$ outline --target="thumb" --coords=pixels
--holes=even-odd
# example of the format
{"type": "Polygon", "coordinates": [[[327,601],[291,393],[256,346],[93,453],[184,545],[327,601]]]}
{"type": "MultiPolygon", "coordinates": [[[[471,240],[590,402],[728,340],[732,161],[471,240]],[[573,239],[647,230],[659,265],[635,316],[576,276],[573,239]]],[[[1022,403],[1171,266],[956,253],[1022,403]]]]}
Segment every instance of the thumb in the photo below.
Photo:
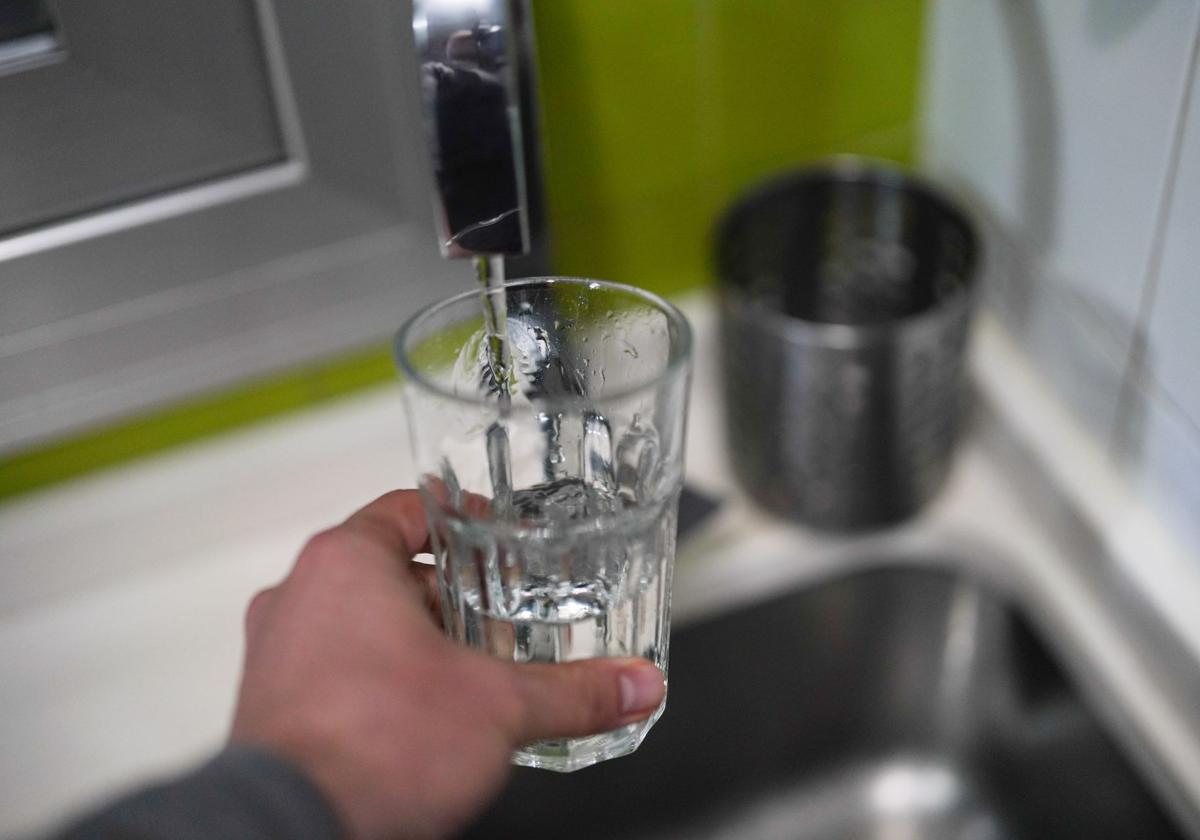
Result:
{"type": "Polygon", "coordinates": [[[528,664],[514,665],[522,710],[514,735],[520,744],[548,738],[577,737],[605,732],[646,717],[663,702],[666,691],[664,674],[648,660],[640,658],[602,658],[551,664],[528,664]]]}

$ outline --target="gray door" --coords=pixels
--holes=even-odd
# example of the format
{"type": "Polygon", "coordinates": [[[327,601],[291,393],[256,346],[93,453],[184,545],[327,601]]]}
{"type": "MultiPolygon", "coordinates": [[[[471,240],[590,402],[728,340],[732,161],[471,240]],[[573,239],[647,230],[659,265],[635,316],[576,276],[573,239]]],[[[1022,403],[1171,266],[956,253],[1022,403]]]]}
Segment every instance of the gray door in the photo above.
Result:
{"type": "Polygon", "coordinates": [[[0,233],[10,233],[281,160],[287,155],[275,111],[253,3],[246,0],[126,0],[120,3],[98,3],[93,0],[59,0],[52,15],[46,5],[26,0],[9,0],[34,12],[42,6],[43,62],[31,63],[38,54],[29,50],[0,84],[0,187],[0,233]]]}
{"type": "Polygon", "coordinates": [[[469,281],[463,267],[438,260],[431,225],[406,4],[377,0],[119,0],[4,0],[9,17],[0,16],[0,452],[10,451],[243,377],[384,338],[415,307],[469,281]]]}

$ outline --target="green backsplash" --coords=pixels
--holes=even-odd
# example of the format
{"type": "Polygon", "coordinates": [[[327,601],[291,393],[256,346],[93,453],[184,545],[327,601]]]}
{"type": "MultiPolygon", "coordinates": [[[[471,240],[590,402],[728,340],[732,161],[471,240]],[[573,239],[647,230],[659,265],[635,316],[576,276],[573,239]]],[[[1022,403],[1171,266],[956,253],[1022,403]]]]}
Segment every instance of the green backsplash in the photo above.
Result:
{"type": "Polygon", "coordinates": [[[924,4],[921,0],[534,0],[541,85],[546,188],[556,272],[628,281],[666,294],[707,282],[709,237],[719,213],[739,191],[768,174],[836,153],[857,153],[909,163],[913,153],[917,82],[924,4]]]}
{"type": "Polygon", "coordinates": [[[91,472],[313,406],[396,378],[390,346],[371,348],[337,356],[320,363],[295,368],[190,399],[25,452],[0,457],[0,501],[91,472]]]}
{"type": "MultiPolygon", "coordinates": [[[[924,0],[534,0],[539,56],[546,186],[556,272],[625,281],[667,294],[707,283],[709,236],[719,212],[740,190],[770,173],[835,153],[859,153],[908,163],[913,151],[918,64],[924,0]]],[[[236,386],[30,451],[0,458],[0,500],[99,469],[313,404],[393,378],[390,353],[379,347],[236,386]]]]}

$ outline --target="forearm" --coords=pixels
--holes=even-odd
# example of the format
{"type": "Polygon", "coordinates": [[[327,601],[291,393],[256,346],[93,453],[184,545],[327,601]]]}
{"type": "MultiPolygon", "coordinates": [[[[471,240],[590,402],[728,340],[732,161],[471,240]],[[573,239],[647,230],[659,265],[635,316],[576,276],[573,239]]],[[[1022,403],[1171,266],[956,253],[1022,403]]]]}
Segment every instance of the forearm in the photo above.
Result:
{"type": "Polygon", "coordinates": [[[267,751],[247,746],[230,746],[203,766],[175,780],[143,789],[87,817],[54,836],[56,840],[199,840],[217,837],[274,838],[293,840],[334,840],[340,835],[335,814],[313,783],[291,763],[267,751]]]}

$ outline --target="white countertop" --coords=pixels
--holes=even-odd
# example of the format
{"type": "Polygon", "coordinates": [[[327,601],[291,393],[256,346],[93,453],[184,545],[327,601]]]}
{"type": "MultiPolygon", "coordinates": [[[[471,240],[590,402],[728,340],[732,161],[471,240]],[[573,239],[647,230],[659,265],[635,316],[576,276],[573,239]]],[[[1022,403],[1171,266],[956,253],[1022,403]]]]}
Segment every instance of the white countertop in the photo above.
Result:
{"type": "MultiPolygon", "coordinates": [[[[225,737],[240,660],[242,611],[253,592],[280,579],[308,535],[337,521],[381,492],[414,482],[398,387],[384,387],[0,506],[0,554],[4,567],[0,598],[0,756],[0,834],[33,830],[151,774],[178,769],[219,747],[225,737]]],[[[918,527],[876,538],[828,539],[760,515],[735,491],[724,461],[711,307],[705,296],[683,302],[698,337],[687,463],[689,484],[727,501],[720,515],[695,539],[680,548],[674,606],[678,618],[761,595],[805,574],[805,569],[878,550],[939,551],[968,544],[998,547],[1045,575],[1063,574],[1050,563],[1036,562],[1055,553],[1054,538],[1029,525],[1030,513],[986,451],[968,440],[945,491],[918,527]]],[[[1048,465],[1099,489],[1096,500],[1077,502],[1095,514],[1117,518],[1107,541],[1120,556],[1137,556],[1130,573],[1159,604],[1177,631],[1200,654],[1200,565],[1183,556],[1117,480],[1092,465],[1066,415],[1037,420],[1027,401],[1052,402],[998,331],[986,321],[978,332],[975,374],[995,400],[1021,400],[1023,423],[1033,423],[1048,465]]],[[[1140,672],[1119,641],[1081,615],[1079,628],[1135,689],[1140,672]]]]}

